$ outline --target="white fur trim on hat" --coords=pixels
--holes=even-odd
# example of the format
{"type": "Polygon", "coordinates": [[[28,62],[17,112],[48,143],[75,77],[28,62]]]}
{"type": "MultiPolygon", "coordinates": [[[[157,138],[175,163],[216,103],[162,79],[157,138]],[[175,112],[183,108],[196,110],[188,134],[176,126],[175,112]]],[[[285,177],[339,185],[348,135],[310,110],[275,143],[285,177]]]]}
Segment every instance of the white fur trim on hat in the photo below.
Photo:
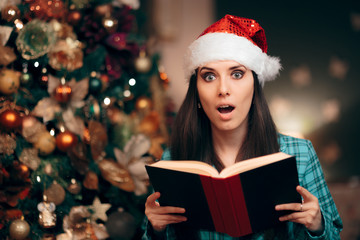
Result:
{"type": "Polygon", "coordinates": [[[233,34],[216,32],[218,33],[209,33],[202,36],[197,39],[189,46],[184,58],[184,70],[186,79],[190,79],[191,75],[195,74],[195,69],[212,61],[227,60],[233,60],[254,71],[258,75],[259,83],[263,86],[265,82],[275,79],[281,68],[281,66],[279,58],[269,56],[253,43],[244,37],[233,34]]]}

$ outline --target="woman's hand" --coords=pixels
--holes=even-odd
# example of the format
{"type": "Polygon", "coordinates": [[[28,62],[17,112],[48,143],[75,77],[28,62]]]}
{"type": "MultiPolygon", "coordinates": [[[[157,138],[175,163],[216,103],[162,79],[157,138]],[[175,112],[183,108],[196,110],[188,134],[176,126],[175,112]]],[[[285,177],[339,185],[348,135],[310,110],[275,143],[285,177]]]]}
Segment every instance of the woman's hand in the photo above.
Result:
{"type": "Polygon", "coordinates": [[[288,215],[283,216],[278,219],[281,221],[289,221],[299,223],[304,225],[309,231],[317,233],[322,232],[324,227],[322,221],[322,216],[319,204],[318,199],[307,190],[301,186],[297,186],[296,190],[299,192],[303,199],[303,203],[293,203],[277,205],[275,208],[277,210],[291,210],[296,211],[288,215]]]}
{"type": "Polygon", "coordinates": [[[159,204],[156,200],[160,197],[160,193],[158,192],[152,193],[154,194],[149,195],[145,204],[145,214],[152,225],[153,229],[156,231],[160,232],[164,230],[168,224],[170,224],[182,222],[187,220],[185,216],[175,215],[177,214],[186,212],[184,208],[165,206],[163,207],[159,205],[159,204]]]}

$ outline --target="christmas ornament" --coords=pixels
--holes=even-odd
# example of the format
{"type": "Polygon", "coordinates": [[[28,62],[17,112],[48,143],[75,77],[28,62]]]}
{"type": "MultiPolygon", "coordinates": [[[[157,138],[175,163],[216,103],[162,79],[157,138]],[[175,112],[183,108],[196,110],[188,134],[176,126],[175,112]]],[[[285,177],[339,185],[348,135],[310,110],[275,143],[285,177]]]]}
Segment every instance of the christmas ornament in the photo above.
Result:
{"type": "Polygon", "coordinates": [[[23,29],[21,29],[16,40],[16,45],[23,58],[27,60],[35,59],[48,53],[50,49],[54,46],[56,39],[56,35],[50,24],[37,19],[34,19],[26,24],[23,29]]]}
{"type": "Polygon", "coordinates": [[[11,22],[20,17],[20,11],[17,6],[12,5],[8,5],[8,6],[2,9],[1,10],[1,15],[2,19],[3,19],[8,22],[11,22]]]}
{"type": "Polygon", "coordinates": [[[50,135],[50,133],[46,131],[44,131],[39,134],[38,139],[34,144],[34,147],[39,150],[39,154],[44,155],[48,155],[52,153],[55,149],[56,145],[56,141],[54,137],[50,135]]]}
{"type": "Polygon", "coordinates": [[[77,182],[75,178],[72,178],[70,183],[67,188],[68,191],[73,194],[79,194],[81,190],[81,185],[78,181],[77,182]]]}
{"type": "Polygon", "coordinates": [[[51,228],[56,226],[56,215],[54,212],[56,208],[55,204],[53,202],[49,202],[47,201],[47,197],[45,194],[43,197],[43,202],[40,202],[37,206],[38,211],[40,212],[39,215],[39,224],[44,228],[51,228]]]}
{"type": "Polygon", "coordinates": [[[111,205],[112,204],[105,203],[101,203],[98,197],[97,196],[94,200],[92,205],[88,207],[92,210],[91,220],[95,221],[98,219],[100,219],[106,222],[108,218],[107,219],[106,211],[110,209],[111,205]]]}
{"type": "Polygon", "coordinates": [[[144,118],[140,123],[140,124],[138,127],[139,132],[143,133],[150,136],[154,134],[159,130],[160,124],[160,117],[158,112],[154,111],[152,111],[146,116],[144,118]]]}
{"type": "Polygon", "coordinates": [[[24,239],[28,236],[30,231],[30,227],[28,223],[24,220],[22,219],[18,219],[11,222],[13,223],[10,224],[9,231],[10,237],[15,240],[20,240],[24,239]]]}
{"type": "Polygon", "coordinates": [[[114,148],[114,152],[116,159],[119,164],[127,169],[134,184],[134,193],[137,195],[141,195],[147,193],[148,181],[148,177],[145,169],[145,165],[152,162],[152,159],[149,157],[142,157],[149,151],[151,144],[150,139],[143,134],[132,135],[131,139],[125,144],[124,151],[122,151],[118,148],[114,148]]]}
{"type": "Polygon", "coordinates": [[[0,113],[0,125],[3,130],[8,130],[12,131],[13,130],[20,129],[22,125],[22,118],[18,112],[12,109],[6,109],[6,110],[0,113]]]}
{"type": "Polygon", "coordinates": [[[125,191],[132,192],[134,191],[135,187],[133,180],[130,175],[128,171],[122,166],[118,163],[112,160],[106,159],[102,159],[98,164],[99,169],[103,178],[109,182],[113,185],[125,191]]]}
{"type": "Polygon", "coordinates": [[[109,119],[111,124],[120,124],[124,121],[125,115],[125,113],[118,108],[116,107],[108,107],[106,111],[108,119],[109,119]]]}
{"type": "Polygon", "coordinates": [[[60,103],[67,103],[70,99],[72,92],[72,90],[70,86],[64,83],[65,84],[60,84],[59,86],[55,88],[54,93],[54,98],[60,103]]]}
{"type": "Polygon", "coordinates": [[[13,48],[12,48],[5,46],[4,47],[0,45],[0,65],[6,66],[15,61],[17,57],[15,53],[14,52],[13,48]]]}
{"type": "Polygon", "coordinates": [[[40,164],[41,162],[40,158],[38,156],[38,150],[34,148],[24,148],[22,151],[20,157],[19,155],[19,160],[28,167],[33,170],[36,170],[40,164]]]}
{"type": "Polygon", "coordinates": [[[53,202],[54,204],[58,206],[59,205],[64,201],[66,192],[65,191],[63,187],[55,181],[54,181],[49,188],[46,189],[43,194],[47,196],[47,201],[49,202],[53,202]]]}
{"type": "Polygon", "coordinates": [[[88,171],[85,176],[85,178],[83,182],[83,186],[88,189],[93,190],[98,190],[98,181],[99,183],[98,177],[95,172],[92,171],[88,171]]]}
{"type": "Polygon", "coordinates": [[[112,12],[112,5],[110,4],[102,4],[97,6],[96,6],[94,10],[94,15],[95,17],[99,17],[101,18],[108,15],[112,12]]]}
{"type": "Polygon", "coordinates": [[[77,137],[76,135],[69,131],[65,131],[60,133],[56,136],[56,145],[59,150],[65,152],[71,147],[77,144],[77,137]]]}
{"type": "MultiPolygon", "coordinates": [[[[63,229],[66,234],[62,234],[60,240],[64,239],[65,240],[75,239],[79,240],[82,239],[91,240],[91,239],[98,240],[103,239],[108,239],[109,235],[107,234],[105,226],[102,224],[98,224],[90,219],[91,214],[89,208],[82,206],[75,206],[70,209],[69,215],[65,216],[63,220],[63,229]]],[[[57,239],[59,236],[57,234],[57,239]]]]}
{"type": "Polygon", "coordinates": [[[67,38],[65,40],[61,40],[57,41],[53,48],[52,48],[48,54],[49,59],[49,63],[54,69],[59,70],[66,70],[71,72],[82,67],[83,65],[83,53],[80,47],[80,42],[75,39],[67,38]]]}
{"type": "Polygon", "coordinates": [[[145,113],[151,110],[152,106],[152,102],[150,98],[142,96],[138,98],[137,99],[135,105],[135,106],[138,111],[145,112],[145,113]]]}
{"type": "Polygon", "coordinates": [[[117,31],[118,25],[118,20],[110,16],[107,16],[103,18],[102,22],[103,26],[106,30],[107,32],[111,34],[111,33],[115,33],[117,31]]]}
{"type": "Polygon", "coordinates": [[[130,240],[133,238],[136,230],[136,222],[134,216],[129,213],[123,210],[121,211],[116,211],[110,214],[106,223],[105,224],[108,233],[111,239],[115,239],[130,240]]]}
{"type": "Polygon", "coordinates": [[[89,93],[94,94],[92,95],[96,95],[100,93],[102,89],[102,82],[99,78],[95,77],[91,77],[89,80],[89,93]]]}
{"type": "Polygon", "coordinates": [[[16,140],[11,136],[7,134],[0,134],[0,154],[11,155],[13,154],[16,147],[16,140]]]}
{"type": "Polygon", "coordinates": [[[137,71],[141,73],[145,73],[149,72],[152,66],[152,62],[150,58],[146,56],[146,52],[143,50],[141,50],[138,57],[135,60],[135,67],[137,71]]]}
{"type": "Polygon", "coordinates": [[[7,69],[2,69],[0,72],[0,93],[7,95],[17,92],[18,89],[20,84],[20,73],[13,70],[7,69]]]}
{"type": "Polygon", "coordinates": [[[76,10],[73,10],[68,13],[67,20],[70,24],[74,26],[78,25],[82,18],[82,15],[80,11],[76,10]]]}

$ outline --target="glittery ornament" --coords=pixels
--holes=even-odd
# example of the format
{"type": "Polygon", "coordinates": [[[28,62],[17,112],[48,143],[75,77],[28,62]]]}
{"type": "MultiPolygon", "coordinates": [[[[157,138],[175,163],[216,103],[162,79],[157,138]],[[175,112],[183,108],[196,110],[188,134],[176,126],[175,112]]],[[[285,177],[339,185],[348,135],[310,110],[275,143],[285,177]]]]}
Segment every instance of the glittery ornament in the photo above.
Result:
{"type": "Polygon", "coordinates": [[[17,57],[15,53],[14,54],[14,49],[6,46],[1,46],[0,44],[0,65],[6,66],[15,61],[17,57]]]}
{"type": "Polygon", "coordinates": [[[47,201],[47,197],[45,194],[43,198],[44,199],[42,203],[41,201],[37,206],[38,211],[40,212],[39,215],[39,224],[44,228],[51,228],[56,226],[56,215],[54,212],[56,208],[55,204],[52,202],[47,201]]]}
{"type": "Polygon", "coordinates": [[[72,178],[70,183],[67,188],[68,191],[73,194],[79,194],[81,190],[81,185],[78,181],[77,182],[75,178],[72,178]]]}
{"type": "Polygon", "coordinates": [[[39,150],[39,154],[44,155],[48,155],[54,151],[56,147],[56,142],[54,137],[50,135],[50,133],[46,131],[44,131],[39,134],[39,136],[37,142],[34,143],[34,147],[38,149],[39,150]]]}
{"type": "Polygon", "coordinates": [[[15,240],[20,240],[24,239],[29,235],[30,231],[30,227],[26,220],[18,219],[16,220],[15,220],[10,224],[9,231],[10,237],[15,240]]]}
{"type": "Polygon", "coordinates": [[[38,150],[34,148],[24,148],[22,151],[20,157],[19,155],[19,160],[28,167],[33,170],[36,170],[40,164],[41,162],[40,158],[38,156],[38,150]]]}
{"type": "Polygon", "coordinates": [[[55,181],[54,181],[50,187],[45,190],[43,194],[47,196],[47,201],[52,202],[56,205],[59,205],[64,201],[65,197],[65,191],[63,187],[55,181]]]}
{"type": "Polygon", "coordinates": [[[106,212],[111,206],[111,204],[107,203],[101,203],[101,202],[97,196],[94,200],[92,205],[88,207],[93,211],[93,214],[91,215],[91,219],[95,221],[98,219],[100,219],[104,221],[105,222],[107,221],[107,217],[106,212]]]}
{"type": "Polygon", "coordinates": [[[65,69],[70,72],[71,72],[82,67],[83,65],[83,53],[77,40],[73,40],[70,38],[65,39],[67,40],[59,40],[50,51],[48,54],[49,58],[49,63],[53,68],[57,70],[61,70],[65,69]]]}
{"type": "Polygon", "coordinates": [[[72,92],[72,91],[71,87],[67,84],[60,84],[59,86],[55,88],[54,93],[54,98],[60,103],[66,103],[70,100],[72,92]]]}
{"type": "Polygon", "coordinates": [[[8,22],[11,22],[20,17],[20,11],[17,6],[12,5],[8,5],[8,6],[2,9],[1,10],[1,15],[2,19],[3,19],[8,22]]]}
{"type": "Polygon", "coordinates": [[[69,131],[65,131],[60,133],[56,136],[56,145],[59,150],[64,152],[68,150],[71,147],[75,145],[76,145],[77,141],[77,136],[71,132],[69,131]]]}
{"type": "Polygon", "coordinates": [[[14,138],[7,134],[0,134],[0,154],[12,155],[13,154],[16,147],[16,140],[14,138]]]}
{"type": "Polygon", "coordinates": [[[48,53],[55,43],[56,39],[56,35],[51,25],[38,19],[34,19],[26,24],[22,30],[20,31],[18,36],[16,40],[16,45],[23,58],[27,60],[35,59],[48,53]]]}
{"type": "Polygon", "coordinates": [[[141,73],[145,73],[149,72],[152,66],[152,62],[150,58],[147,56],[146,55],[145,51],[140,51],[139,57],[135,58],[135,64],[134,62],[136,70],[141,73]]]}
{"type": "Polygon", "coordinates": [[[2,69],[0,72],[0,93],[2,93],[6,95],[9,95],[13,93],[17,92],[20,85],[20,73],[16,71],[8,69],[2,69]]]}

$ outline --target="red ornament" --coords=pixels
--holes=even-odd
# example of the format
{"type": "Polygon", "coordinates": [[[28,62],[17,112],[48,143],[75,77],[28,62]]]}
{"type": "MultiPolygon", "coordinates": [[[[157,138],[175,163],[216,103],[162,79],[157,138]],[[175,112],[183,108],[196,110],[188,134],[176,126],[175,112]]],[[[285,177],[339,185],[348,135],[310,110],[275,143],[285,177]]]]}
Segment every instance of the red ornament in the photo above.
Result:
{"type": "Polygon", "coordinates": [[[16,129],[21,128],[22,124],[22,118],[18,112],[14,110],[10,109],[7,109],[0,114],[0,126],[5,129],[13,130],[16,129]]]}
{"type": "Polygon", "coordinates": [[[70,147],[74,146],[77,142],[77,136],[71,132],[69,131],[59,133],[56,137],[56,145],[58,149],[64,152],[68,150],[70,147]]]}
{"type": "Polygon", "coordinates": [[[72,90],[70,86],[66,84],[62,85],[61,83],[54,91],[54,96],[57,101],[61,103],[65,103],[69,101],[71,96],[72,90]]]}

